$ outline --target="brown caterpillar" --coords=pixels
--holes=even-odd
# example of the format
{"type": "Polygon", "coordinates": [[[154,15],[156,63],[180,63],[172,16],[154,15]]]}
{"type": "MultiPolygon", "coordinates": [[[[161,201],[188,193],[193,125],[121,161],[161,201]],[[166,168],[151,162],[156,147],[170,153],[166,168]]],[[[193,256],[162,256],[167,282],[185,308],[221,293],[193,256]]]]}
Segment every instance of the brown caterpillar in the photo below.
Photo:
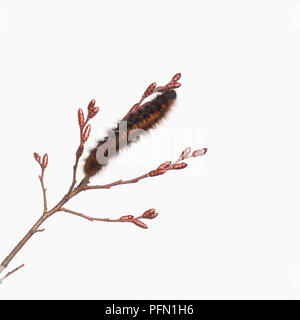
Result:
{"type": "Polygon", "coordinates": [[[112,129],[113,135],[113,139],[106,137],[102,140],[98,141],[96,148],[92,149],[88,157],[86,158],[84,166],[84,172],[87,179],[97,174],[105,164],[100,164],[97,160],[97,150],[101,151],[107,159],[107,160],[111,158],[109,148],[114,149],[117,154],[123,145],[129,145],[132,141],[128,140],[129,133],[136,129],[142,129],[146,131],[155,127],[168,112],[174,103],[176,96],[175,90],[166,90],[150,101],[141,106],[135,111],[130,113],[127,118],[127,130],[120,133],[120,123],[117,124],[116,128],[112,129]]]}

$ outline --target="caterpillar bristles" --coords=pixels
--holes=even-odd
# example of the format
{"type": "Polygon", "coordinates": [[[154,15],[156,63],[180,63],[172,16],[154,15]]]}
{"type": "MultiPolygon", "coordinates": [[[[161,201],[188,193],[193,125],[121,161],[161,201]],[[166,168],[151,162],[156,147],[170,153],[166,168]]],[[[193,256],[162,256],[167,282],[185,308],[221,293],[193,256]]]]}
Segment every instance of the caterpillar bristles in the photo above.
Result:
{"type": "Polygon", "coordinates": [[[134,111],[128,114],[126,118],[127,124],[127,128],[125,132],[120,131],[120,121],[115,128],[111,130],[108,136],[98,142],[96,147],[90,151],[90,153],[86,159],[84,165],[84,172],[86,176],[85,181],[96,174],[107,164],[102,164],[97,161],[97,152],[101,152],[106,158],[106,162],[114,155],[118,153],[122,149],[124,145],[129,145],[132,141],[128,140],[129,135],[133,130],[140,129],[144,130],[145,132],[154,127],[168,114],[176,98],[176,91],[167,89],[161,93],[152,100],[142,105],[134,111]],[[116,152],[109,152],[114,151],[116,152]]]}

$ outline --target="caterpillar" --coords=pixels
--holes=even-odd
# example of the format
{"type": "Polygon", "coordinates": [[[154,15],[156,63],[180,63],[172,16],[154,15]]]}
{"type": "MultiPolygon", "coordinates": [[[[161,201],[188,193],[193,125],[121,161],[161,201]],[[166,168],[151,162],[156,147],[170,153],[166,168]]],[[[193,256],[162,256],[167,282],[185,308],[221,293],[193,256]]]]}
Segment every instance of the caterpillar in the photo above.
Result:
{"type": "Polygon", "coordinates": [[[147,131],[153,128],[166,116],[176,100],[176,94],[175,90],[170,90],[170,89],[163,92],[150,101],[140,106],[137,110],[130,113],[129,114],[126,119],[127,123],[127,127],[125,131],[120,130],[121,122],[119,122],[115,128],[109,131],[108,135],[103,139],[98,141],[97,146],[93,149],[90,152],[84,163],[84,172],[87,179],[97,174],[107,163],[99,163],[97,160],[97,154],[102,153],[106,158],[108,160],[121,150],[124,145],[128,145],[132,143],[131,139],[128,139],[133,130],[140,129],[147,131]],[[114,151],[116,152],[109,152],[114,151]]]}

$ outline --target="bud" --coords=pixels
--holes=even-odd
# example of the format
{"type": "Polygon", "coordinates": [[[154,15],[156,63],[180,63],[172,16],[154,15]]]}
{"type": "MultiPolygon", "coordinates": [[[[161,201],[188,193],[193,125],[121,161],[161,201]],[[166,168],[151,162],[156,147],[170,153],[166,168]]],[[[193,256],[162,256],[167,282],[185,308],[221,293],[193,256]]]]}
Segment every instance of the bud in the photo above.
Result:
{"type": "Polygon", "coordinates": [[[95,99],[92,99],[89,103],[87,109],[88,107],[88,111],[93,111],[94,109],[95,103],[96,103],[95,99]]]}
{"type": "Polygon", "coordinates": [[[131,220],[135,217],[132,215],[128,215],[124,216],[122,216],[121,215],[120,220],[124,221],[131,220]]]}
{"type": "Polygon", "coordinates": [[[149,216],[149,219],[153,219],[158,216],[159,213],[156,212],[152,214],[149,216]]]}
{"type": "Polygon", "coordinates": [[[167,84],[167,88],[170,89],[175,89],[180,87],[182,85],[179,83],[175,82],[171,82],[167,84]]]}
{"type": "Polygon", "coordinates": [[[185,160],[183,159],[187,158],[191,151],[191,147],[186,148],[181,154],[180,157],[181,160],[185,160]]]}
{"type": "Polygon", "coordinates": [[[206,155],[206,153],[208,149],[206,148],[202,148],[204,149],[198,149],[194,151],[193,150],[192,156],[194,157],[203,156],[205,153],[206,155]]]}
{"type": "Polygon", "coordinates": [[[148,228],[146,224],[141,221],[137,219],[134,219],[133,222],[134,224],[142,228],[147,229],[148,228]]]}
{"type": "Polygon", "coordinates": [[[181,163],[175,164],[173,165],[173,169],[177,169],[175,170],[186,168],[187,166],[187,164],[183,162],[181,163]]]}
{"type": "Polygon", "coordinates": [[[82,136],[82,140],[84,144],[87,140],[89,136],[91,129],[90,123],[86,128],[82,136]]]}
{"type": "Polygon", "coordinates": [[[144,97],[147,97],[153,93],[156,87],[156,82],[153,82],[155,83],[150,84],[144,93],[144,97]]]}
{"type": "Polygon", "coordinates": [[[146,211],[143,213],[143,218],[149,218],[154,212],[155,214],[156,209],[150,209],[146,211]]]}
{"type": "Polygon", "coordinates": [[[91,118],[95,117],[99,110],[99,107],[95,107],[93,111],[92,110],[88,112],[88,119],[93,119],[91,118]]]}
{"type": "Polygon", "coordinates": [[[172,82],[177,82],[181,77],[181,73],[178,73],[174,75],[171,81],[172,82]]]}
{"type": "Polygon", "coordinates": [[[84,118],[84,114],[81,108],[79,108],[78,111],[78,121],[80,128],[83,128],[85,122],[84,118]]]}
{"type": "Polygon", "coordinates": [[[164,174],[167,170],[163,169],[155,169],[157,170],[153,170],[149,172],[149,176],[152,177],[164,174]]]}
{"type": "Polygon", "coordinates": [[[82,143],[78,148],[76,152],[76,156],[79,157],[83,154],[84,147],[82,143]]]}
{"type": "Polygon", "coordinates": [[[153,219],[157,216],[158,216],[159,213],[156,212],[156,209],[150,209],[146,211],[145,211],[143,215],[143,218],[149,219],[153,219]]]}
{"type": "Polygon", "coordinates": [[[40,156],[36,153],[34,153],[34,157],[37,162],[40,163],[40,156]]]}
{"type": "Polygon", "coordinates": [[[164,163],[160,165],[159,165],[158,169],[164,169],[170,167],[171,163],[171,161],[168,161],[164,163]]]}
{"type": "Polygon", "coordinates": [[[44,170],[47,166],[48,162],[48,157],[47,152],[43,157],[42,163],[42,167],[44,170]]]}

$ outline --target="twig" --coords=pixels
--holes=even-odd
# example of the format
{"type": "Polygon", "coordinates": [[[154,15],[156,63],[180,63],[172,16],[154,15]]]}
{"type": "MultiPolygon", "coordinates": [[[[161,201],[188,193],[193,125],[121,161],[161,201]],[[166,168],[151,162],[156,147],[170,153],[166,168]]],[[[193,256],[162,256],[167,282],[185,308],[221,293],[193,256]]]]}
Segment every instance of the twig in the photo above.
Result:
{"type": "Polygon", "coordinates": [[[83,190],[101,189],[109,189],[114,186],[127,184],[136,183],[141,180],[146,178],[149,177],[149,173],[142,175],[136,178],[135,178],[128,180],[118,180],[114,182],[103,185],[87,185],[83,187],[83,190]]]}
{"type": "Polygon", "coordinates": [[[35,230],[35,233],[40,232],[46,231],[45,230],[45,228],[41,228],[43,229],[39,229],[35,230]]]}
{"type": "Polygon", "coordinates": [[[40,176],[39,177],[41,184],[43,194],[44,210],[44,214],[48,213],[47,212],[47,204],[46,189],[44,183],[44,176],[45,168],[42,168],[42,172],[40,176]]]}
{"type": "Polygon", "coordinates": [[[5,279],[15,272],[22,268],[25,264],[23,264],[19,266],[14,269],[6,274],[1,278],[0,279],[0,284],[2,284],[5,279]]]}
{"type": "Polygon", "coordinates": [[[190,154],[191,150],[190,146],[189,148],[187,148],[181,153],[179,158],[172,164],[170,160],[162,164],[155,169],[147,173],[135,178],[127,180],[118,180],[114,182],[102,185],[87,185],[83,187],[83,190],[104,189],[109,189],[114,186],[122,185],[127,184],[136,183],[143,179],[150,177],[158,176],[161,175],[170,170],[178,170],[187,167],[186,163],[182,162],[182,160],[187,159],[193,157],[200,156],[204,155],[207,151],[207,148],[199,149],[200,150],[195,150],[191,156],[190,154]]]}
{"type": "Polygon", "coordinates": [[[45,153],[41,162],[41,157],[36,153],[34,153],[34,157],[35,159],[38,163],[41,168],[41,175],[39,175],[39,179],[41,184],[43,194],[44,210],[44,216],[47,212],[47,204],[46,189],[44,183],[44,176],[45,170],[48,164],[48,155],[46,154],[45,153]]]}
{"type": "MultiPolygon", "coordinates": [[[[65,212],[81,217],[90,221],[112,222],[128,222],[133,223],[138,219],[149,219],[149,217],[145,218],[145,213],[144,214],[137,217],[135,217],[131,215],[123,216],[117,219],[104,218],[100,218],[88,216],[84,214],[65,208],[62,208],[59,210],[65,212]]],[[[151,210],[152,216],[151,220],[152,219],[154,218],[154,214],[155,214],[155,218],[158,214],[155,209],[150,209],[146,211],[144,212],[147,212],[150,210],[151,210]]]]}
{"type": "Polygon", "coordinates": [[[85,141],[83,141],[85,134],[86,139],[87,141],[87,139],[89,135],[90,129],[87,129],[86,125],[87,125],[89,120],[96,115],[99,109],[98,107],[94,109],[95,101],[94,99],[89,103],[88,108],[89,112],[86,120],[84,120],[84,115],[82,109],[79,108],[78,113],[78,118],[80,133],[80,144],[76,152],[75,165],[74,163],[73,170],[73,177],[71,185],[69,189],[68,194],[70,194],[73,190],[77,182],[77,172],[79,161],[83,153],[84,149],[84,143],[85,141]],[[93,113],[92,115],[91,105],[93,108],[93,113]]]}

